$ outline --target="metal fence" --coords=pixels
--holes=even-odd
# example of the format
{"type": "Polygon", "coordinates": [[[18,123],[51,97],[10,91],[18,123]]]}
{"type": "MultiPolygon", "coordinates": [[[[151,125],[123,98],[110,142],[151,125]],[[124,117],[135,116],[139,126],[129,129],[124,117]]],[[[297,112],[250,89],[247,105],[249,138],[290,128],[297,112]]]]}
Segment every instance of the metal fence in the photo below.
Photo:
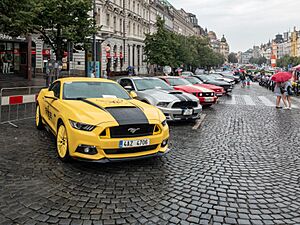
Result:
{"type": "Polygon", "coordinates": [[[35,114],[36,99],[39,92],[44,87],[40,86],[34,86],[30,87],[20,87],[6,88],[2,88],[0,92],[0,124],[7,123],[13,123],[11,122],[32,118],[34,118],[35,114]]]}

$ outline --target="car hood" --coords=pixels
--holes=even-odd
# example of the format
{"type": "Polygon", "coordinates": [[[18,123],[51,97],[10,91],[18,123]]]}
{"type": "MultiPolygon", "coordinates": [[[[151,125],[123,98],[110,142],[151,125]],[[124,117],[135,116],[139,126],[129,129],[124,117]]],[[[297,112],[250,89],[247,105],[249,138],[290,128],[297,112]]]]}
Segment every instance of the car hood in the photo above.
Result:
{"type": "Polygon", "coordinates": [[[217,89],[221,90],[222,88],[222,87],[210,84],[197,84],[197,86],[202,87],[213,90],[217,90],[217,89]]]}
{"type": "Polygon", "coordinates": [[[232,85],[230,83],[223,81],[211,80],[210,79],[207,83],[219,86],[232,85]]]}
{"type": "Polygon", "coordinates": [[[152,106],[133,99],[129,100],[120,99],[116,98],[90,98],[92,99],[76,100],[64,100],[65,107],[69,108],[70,114],[68,115],[69,119],[75,120],[78,122],[86,123],[94,125],[98,125],[102,123],[112,122],[116,122],[116,125],[125,125],[132,124],[149,123],[150,120],[155,120],[160,121],[160,117],[159,110],[152,106]]]}
{"type": "MultiPolygon", "coordinates": [[[[189,95],[181,91],[175,90],[166,90],[156,89],[152,89],[150,90],[140,91],[145,95],[146,95],[150,96],[159,102],[171,102],[180,100],[180,96],[182,96],[193,101],[198,101],[198,100],[195,96],[189,95]]],[[[139,95],[139,91],[137,94],[139,95]]]]}
{"type": "MultiPolygon", "coordinates": [[[[203,92],[203,88],[199,87],[200,86],[190,85],[180,85],[178,86],[174,86],[174,89],[183,91],[189,93],[197,93],[201,92],[199,93],[203,92]]],[[[208,91],[211,91],[209,90],[205,89],[208,91]]]]}

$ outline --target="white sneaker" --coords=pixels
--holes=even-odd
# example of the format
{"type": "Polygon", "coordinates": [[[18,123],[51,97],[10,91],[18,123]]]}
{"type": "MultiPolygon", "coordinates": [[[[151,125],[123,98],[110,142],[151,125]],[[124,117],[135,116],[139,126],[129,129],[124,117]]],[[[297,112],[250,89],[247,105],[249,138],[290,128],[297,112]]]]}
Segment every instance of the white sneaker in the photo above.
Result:
{"type": "Polygon", "coordinates": [[[290,108],[288,107],[284,107],[285,110],[288,110],[290,108]]]}
{"type": "Polygon", "coordinates": [[[290,110],[293,108],[291,107],[287,108],[290,110]]]}

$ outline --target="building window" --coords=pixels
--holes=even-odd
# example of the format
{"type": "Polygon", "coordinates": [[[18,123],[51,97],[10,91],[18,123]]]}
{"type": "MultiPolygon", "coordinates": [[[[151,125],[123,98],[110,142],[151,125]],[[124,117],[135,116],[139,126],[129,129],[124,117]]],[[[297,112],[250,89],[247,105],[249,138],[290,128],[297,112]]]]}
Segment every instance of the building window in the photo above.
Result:
{"type": "Polygon", "coordinates": [[[133,25],[133,35],[136,35],[136,27],[134,22],[133,25]]]}
{"type": "Polygon", "coordinates": [[[117,21],[116,16],[114,16],[113,21],[113,28],[115,33],[117,31],[117,27],[116,26],[117,22],[115,21],[117,21]]]}
{"type": "Polygon", "coordinates": [[[133,1],[133,10],[132,10],[135,14],[135,1],[133,1]]]}
{"type": "Polygon", "coordinates": [[[128,34],[130,37],[131,33],[131,22],[129,22],[128,25],[128,34]]]}
{"type": "Polygon", "coordinates": [[[109,28],[110,26],[110,14],[106,14],[106,24],[109,28]]]}
{"type": "Polygon", "coordinates": [[[123,22],[121,18],[119,21],[119,24],[120,32],[123,33],[123,22]]]}

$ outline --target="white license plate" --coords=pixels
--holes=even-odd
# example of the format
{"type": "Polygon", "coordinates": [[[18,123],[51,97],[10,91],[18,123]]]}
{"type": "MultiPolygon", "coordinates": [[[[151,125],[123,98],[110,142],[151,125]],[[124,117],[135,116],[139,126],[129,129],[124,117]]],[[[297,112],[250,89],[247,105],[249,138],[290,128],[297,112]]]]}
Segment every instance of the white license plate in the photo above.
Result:
{"type": "Polygon", "coordinates": [[[141,140],[121,140],[119,143],[119,148],[126,148],[135,147],[146,146],[150,145],[150,139],[143,139],[141,140]]]}
{"type": "Polygon", "coordinates": [[[193,113],[193,109],[186,109],[183,111],[183,115],[188,116],[188,115],[192,115],[193,113]]]}
{"type": "Polygon", "coordinates": [[[210,97],[206,97],[205,100],[205,102],[212,102],[213,100],[214,99],[210,97]]]}

